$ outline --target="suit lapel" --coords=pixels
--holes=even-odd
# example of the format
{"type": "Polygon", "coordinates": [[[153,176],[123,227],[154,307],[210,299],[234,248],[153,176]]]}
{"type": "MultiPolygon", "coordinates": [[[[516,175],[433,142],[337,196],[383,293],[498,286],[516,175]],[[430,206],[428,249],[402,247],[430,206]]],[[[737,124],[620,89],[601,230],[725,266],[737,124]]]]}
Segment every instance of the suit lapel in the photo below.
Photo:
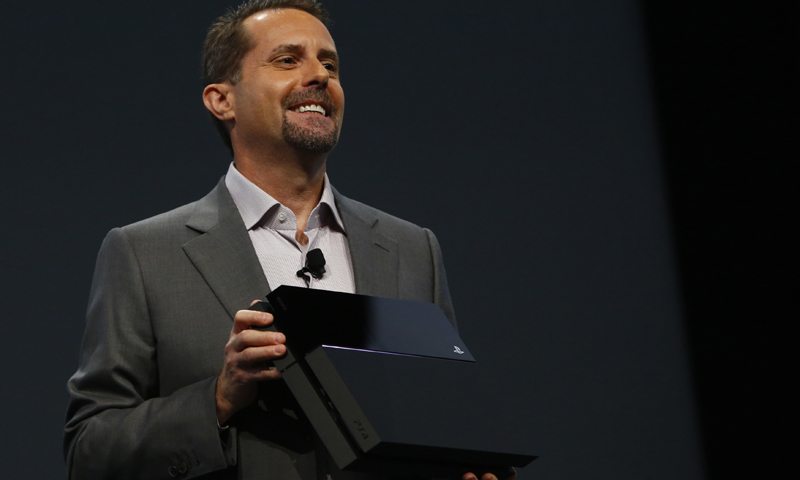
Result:
{"type": "Polygon", "coordinates": [[[263,298],[270,290],[244,224],[222,179],[212,192],[199,201],[195,211],[186,226],[202,233],[182,246],[185,252],[232,318],[236,311],[247,307],[253,299],[263,298]]]}
{"type": "MultiPolygon", "coordinates": [[[[195,210],[186,225],[201,234],[183,245],[184,251],[232,318],[236,311],[247,307],[253,299],[264,297],[270,289],[244,224],[226,187],[223,178],[209,194],[198,202],[195,210]]],[[[334,195],[347,235],[353,269],[356,292],[360,294],[388,297],[398,296],[399,246],[395,241],[377,231],[379,220],[372,212],[334,190],[334,195]]]]}
{"type": "Polygon", "coordinates": [[[368,210],[356,202],[341,195],[334,190],[337,205],[346,231],[352,262],[356,292],[360,294],[388,297],[396,297],[398,293],[398,245],[394,240],[383,235],[377,231],[379,220],[368,210]]]}

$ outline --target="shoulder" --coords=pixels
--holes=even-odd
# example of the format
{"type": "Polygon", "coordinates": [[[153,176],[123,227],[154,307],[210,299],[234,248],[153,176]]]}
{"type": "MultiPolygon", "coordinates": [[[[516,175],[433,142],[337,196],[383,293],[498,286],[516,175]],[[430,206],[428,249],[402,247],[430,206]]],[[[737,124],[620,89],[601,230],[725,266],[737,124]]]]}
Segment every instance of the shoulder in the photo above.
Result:
{"type": "Polygon", "coordinates": [[[172,231],[186,228],[187,223],[196,209],[199,202],[195,201],[160,214],[118,228],[128,235],[138,237],[142,236],[161,235],[172,231]]]}
{"type": "Polygon", "coordinates": [[[354,217],[380,232],[389,236],[404,236],[408,235],[415,236],[426,236],[430,235],[430,230],[411,222],[361,202],[342,195],[336,192],[337,206],[345,219],[354,217]]]}
{"type": "Polygon", "coordinates": [[[165,212],[115,229],[135,243],[143,242],[147,243],[167,241],[171,243],[178,241],[182,243],[214,227],[222,217],[236,213],[235,205],[221,180],[207,195],[200,199],[165,212]]]}
{"type": "Polygon", "coordinates": [[[186,223],[191,217],[197,206],[197,201],[131,224],[113,228],[107,235],[103,245],[107,247],[111,245],[125,246],[141,254],[162,250],[166,248],[172,249],[184,243],[194,237],[196,233],[187,228],[186,223]]]}
{"type": "Polygon", "coordinates": [[[139,257],[157,257],[180,250],[181,246],[193,239],[216,224],[223,208],[225,195],[229,196],[223,186],[218,185],[208,194],[202,198],[157,215],[126,225],[114,228],[106,235],[100,250],[110,250],[115,251],[121,249],[132,251],[139,257]]]}

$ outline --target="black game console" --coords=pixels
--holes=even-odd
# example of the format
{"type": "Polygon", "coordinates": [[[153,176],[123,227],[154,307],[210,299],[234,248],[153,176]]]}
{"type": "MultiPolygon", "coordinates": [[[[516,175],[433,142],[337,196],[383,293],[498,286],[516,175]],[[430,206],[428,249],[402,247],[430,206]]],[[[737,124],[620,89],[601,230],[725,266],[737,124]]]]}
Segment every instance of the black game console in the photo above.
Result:
{"type": "Polygon", "coordinates": [[[287,354],[274,363],[339,469],[443,477],[458,476],[465,471],[494,471],[502,474],[512,466],[523,467],[537,457],[521,451],[525,448],[499,432],[512,430],[513,425],[497,425],[497,419],[481,406],[471,404],[469,391],[481,386],[475,384],[475,359],[439,307],[432,304],[286,286],[282,286],[267,295],[267,301],[250,308],[273,312],[274,328],[287,336],[287,354]]]}

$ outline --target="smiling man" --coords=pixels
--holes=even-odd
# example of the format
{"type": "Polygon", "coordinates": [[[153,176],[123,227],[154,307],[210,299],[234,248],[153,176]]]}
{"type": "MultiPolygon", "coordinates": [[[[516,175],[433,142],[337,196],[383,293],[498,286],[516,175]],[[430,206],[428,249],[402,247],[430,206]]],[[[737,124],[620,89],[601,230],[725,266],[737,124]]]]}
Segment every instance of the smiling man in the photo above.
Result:
{"type": "MultiPolygon", "coordinates": [[[[326,175],[326,158],[339,139],[345,105],[336,46],[325,24],[325,15],[318,2],[298,0],[249,1],[219,18],[210,28],[204,47],[204,103],[234,158],[225,176],[206,197],[174,210],[109,232],[99,253],[92,287],[79,367],[67,385],[71,396],[65,432],[65,454],[71,479],[117,479],[199,478],[208,479],[303,479],[364,477],[336,470],[269,362],[285,354],[284,335],[252,328],[271,324],[271,314],[246,310],[252,301],[283,284],[434,302],[453,320],[453,312],[439,248],[432,232],[344,197],[333,189],[326,175]],[[310,249],[324,251],[326,272],[313,278],[298,276],[310,249]]],[[[331,312],[331,322],[343,322],[331,312]]]]}

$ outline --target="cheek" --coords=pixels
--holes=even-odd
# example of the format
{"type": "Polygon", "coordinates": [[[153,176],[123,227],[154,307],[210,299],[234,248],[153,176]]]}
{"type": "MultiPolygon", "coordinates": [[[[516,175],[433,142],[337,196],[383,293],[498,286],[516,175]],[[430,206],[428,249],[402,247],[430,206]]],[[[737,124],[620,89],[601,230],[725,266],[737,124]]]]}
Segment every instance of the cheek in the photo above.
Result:
{"type": "Polygon", "coordinates": [[[344,111],[345,103],[345,98],[343,89],[339,86],[332,90],[331,94],[334,100],[339,107],[338,108],[340,114],[344,111]]]}
{"type": "Polygon", "coordinates": [[[252,91],[249,100],[254,103],[254,108],[267,112],[279,111],[283,111],[283,101],[286,95],[284,90],[274,82],[263,81],[258,83],[252,91]]]}

